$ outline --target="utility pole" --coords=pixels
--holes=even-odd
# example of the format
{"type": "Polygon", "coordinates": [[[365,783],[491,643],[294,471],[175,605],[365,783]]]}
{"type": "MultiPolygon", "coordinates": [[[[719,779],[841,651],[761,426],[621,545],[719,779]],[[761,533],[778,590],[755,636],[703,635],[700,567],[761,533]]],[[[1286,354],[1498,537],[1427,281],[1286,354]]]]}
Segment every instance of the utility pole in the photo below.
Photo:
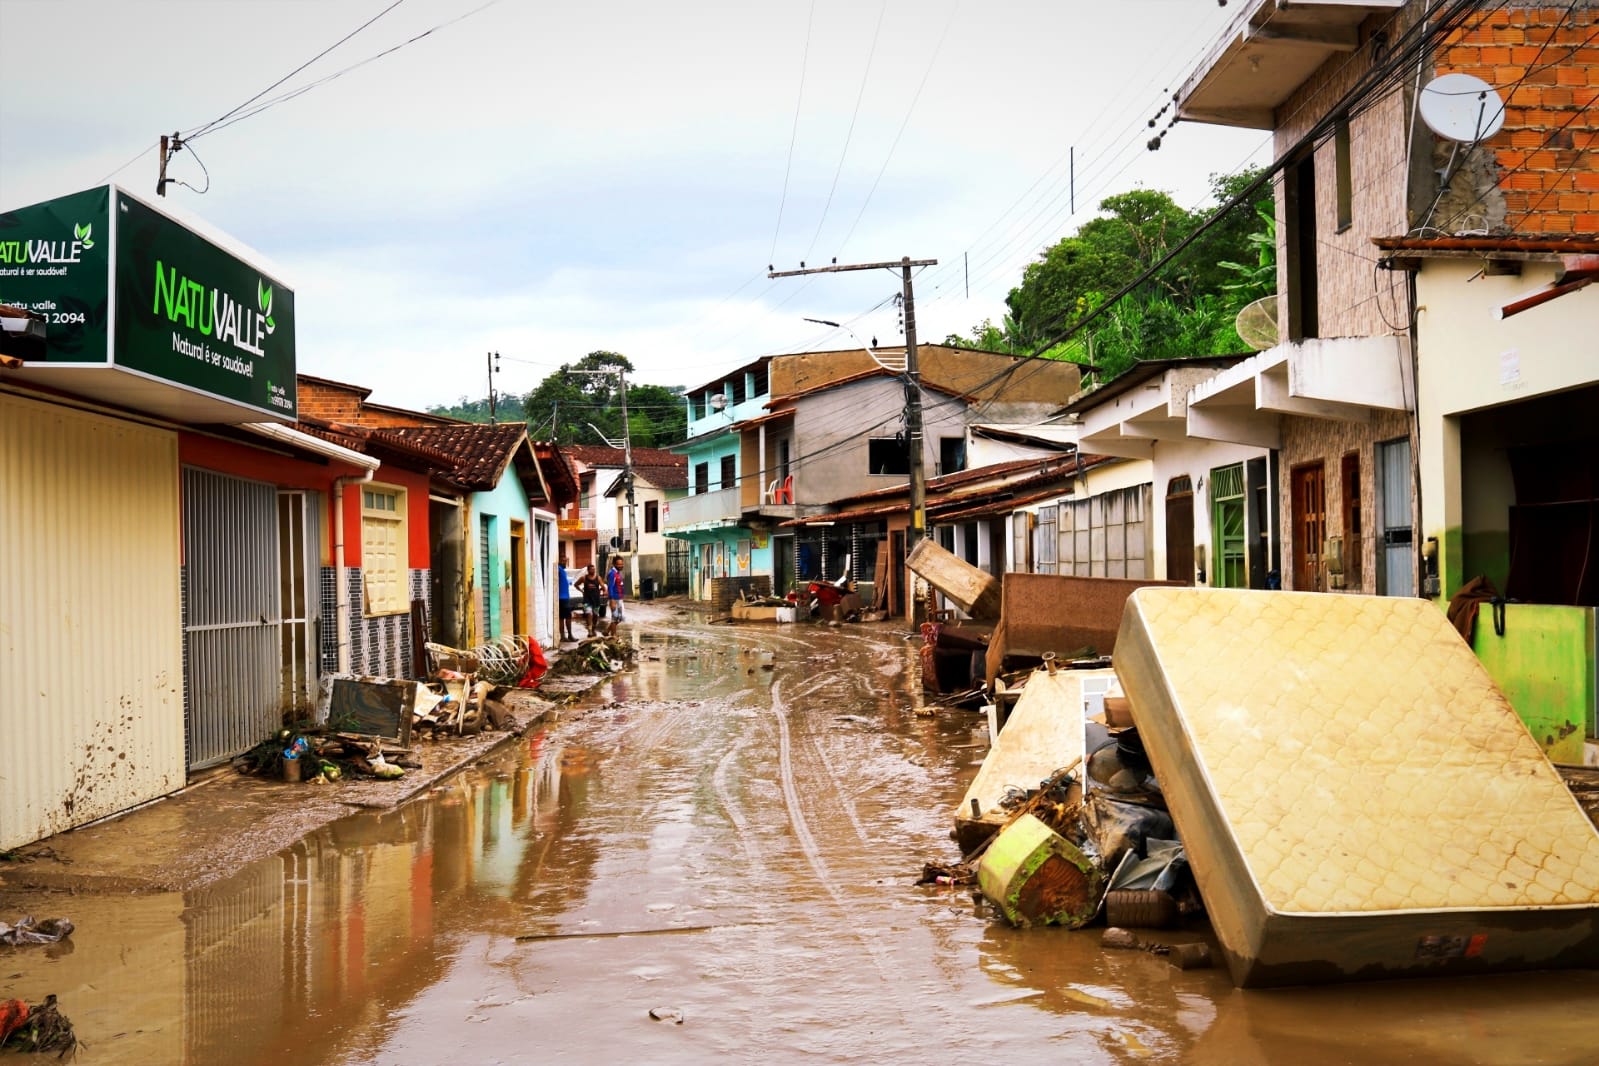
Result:
{"type": "Polygon", "coordinates": [[[791,271],[769,271],[768,278],[776,278],[825,273],[883,269],[901,272],[906,346],[906,364],[902,377],[905,395],[905,410],[910,478],[910,527],[906,548],[908,553],[926,534],[926,516],[922,410],[915,319],[912,268],[936,265],[937,259],[914,260],[904,257],[898,261],[843,265],[831,264],[827,266],[791,271]]]}
{"type": "MultiPolygon", "coordinates": [[[[844,265],[831,264],[823,267],[804,269],[782,272],[769,270],[768,277],[773,278],[825,273],[880,269],[899,270],[901,276],[906,348],[906,360],[902,378],[905,396],[905,414],[910,482],[910,526],[905,545],[907,556],[926,534],[926,512],[922,409],[915,319],[912,268],[936,265],[937,259],[915,260],[903,256],[900,261],[844,265]]],[[[903,578],[906,582],[906,618],[914,622],[920,620],[919,600],[915,593],[916,584],[907,567],[903,578]]]]}
{"type": "Polygon", "coordinates": [[[490,424],[497,424],[496,400],[495,395],[494,379],[500,354],[496,352],[487,352],[486,357],[488,372],[488,400],[490,412],[490,424]]]}
{"type": "MultiPolygon", "coordinates": [[[[636,507],[636,497],[633,470],[630,427],[627,410],[627,395],[626,368],[618,365],[615,369],[618,378],[623,422],[624,484],[626,496],[628,531],[631,561],[631,580],[636,596],[639,582],[638,564],[639,548],[636,507]]],[[[608,370],[584,370],[574,369],[566,372],[589,375],[608,375],[608,370]]],[[[609,446],[614,447],[614,443],[595,428],[596,433],[609,446]]]]}

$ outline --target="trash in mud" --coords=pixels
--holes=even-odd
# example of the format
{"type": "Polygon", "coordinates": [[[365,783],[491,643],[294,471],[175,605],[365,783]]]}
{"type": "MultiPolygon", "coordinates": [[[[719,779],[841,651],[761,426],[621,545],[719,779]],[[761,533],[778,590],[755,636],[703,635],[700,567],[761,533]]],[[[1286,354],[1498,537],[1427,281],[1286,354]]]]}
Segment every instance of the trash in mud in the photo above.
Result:
{"type": "Polygon", "coordinates": [[[79,1046],[71,1021],[57,1009],[57,996],[50,993],[42,1004],[29,1005],[20,1000],[0,1001],[0,1046],[0,1050],[13,1051],[26,1054],[55,1052],[62,1058],[79,1046]]]}
{"type": "Polygon", "coordinates": [[[678,1025],[684,1024],[685,1018],[684,1012],[680,1008],[666,1007],[657,1007],[649,1010],[648,1015],[652,1020],[669,1020],[678,1025]]]}
{"type": "Polygon", "coordinates": [[[281,777],[290,783],[317,783],[340,780],[348,774],[385,779],[402,777],[406,770],[420,768],[422,764],[411,757],[411,749],[384,743],[381,738],[334,732],[324,727],[303,726],[295,730],[281,730],[235,760],[234,765],[241,772],[252,772],[281,777]]]}
{"type": "Polygon", "coordinates": [[[592,637],[582,641],[577,648],[564,652],[551,667],[548,676],[563,677],[578,675],[604,675],[621,670],[636,655],[630,643],[606,637],[592,637]]]}
{"type": "Polygon", "coordinates": [[[950,863],[928,862],[924,864],[922,874],[915,884],[920,885],[937,885],[956,886],[976,883],[976,874],[974,869],[968,862],[950,863]]]}
{"type": "Polygon", "coordinates": [[[1024,814],[1001,831],[984,856],[978,868],[978,882],[984,896],[997,907],[1011,924],[1023,927],[1048,924],[1077,928],[1092,920],[1098,912],[1102,896],[1103,870],[1081,849],[1032,814],[1024,814]]]}
{"type": "Polygon", "coordinates": [[[1174,925],[1179,915],[1177,901],[1166,891],[1147,889],[1121,889],[1108,891],[1105,898],[1105,919],[1110,926],[1160,929],[1174,925]]]}
{"type": "Polygon", "coordinates": [[[57,943],[70,936],[75,927],[71,921],[65,918],[53,918],[36,921],[31,915],[20,919],[14,926],[0,920],[0,945],[16,946],[57,943]]]}

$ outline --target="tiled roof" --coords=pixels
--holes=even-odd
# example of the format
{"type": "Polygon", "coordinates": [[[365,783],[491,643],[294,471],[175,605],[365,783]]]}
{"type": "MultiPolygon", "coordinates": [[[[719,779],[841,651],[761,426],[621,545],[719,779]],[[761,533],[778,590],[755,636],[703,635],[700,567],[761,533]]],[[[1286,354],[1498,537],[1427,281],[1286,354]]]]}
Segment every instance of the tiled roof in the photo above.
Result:
{"type": "Polygon", "coordinates": [[[688,472],[686,463],[667,465],[646,464],[635,462],[634,469],[638,476],[648,480],[650,484],[662,489],[686,488],[688,484],[688,472]]]}
{"type": "MultiPolygon", "coordinates": [[[[568,457],[591,467],[622,467],[624,463],[624,449],[605,446],[581,445],[562,445],[562,451],[568,457]]],[[[634,467],[655,466],[686,466],[686,458],[665,449],[636,447],[632,451],[634,467]]]]}
{"type": "Polygon", "coordinates": [[[1383,250],[1479,253],[1510,252],[1568,254],[1599,253],[1599,237],[1589,236],[1555,237],[1533,237],[1511,234],[1502,236],[1443,236],[1427,237],[1395,236],[1373,238],[1373,243],[1383,250]]]}
{"type": "Polygon", "coordinates": [[[398,427],[373,432],[431,447],[452,457],[455,463],[454,473],[457,479],[469,488],[480,491],[494,487],[514,458],[519,447],[527,443],[525,423],[513,422],[496,424],[464,423],[444,426],[398,427]]]}
{"type": "MultiPolygon", "coordinates": [[[[900,375],[885,368],[875,367],[854,374],[821,383],[780,396],[775,396],[764,405],[768,409],[778,408],[804,397],[876,378],[888,378],[898,380],[900,375]]],[[[924,377],[920,383],[923,390],[940,393],[970,403],[976,403],[976,397],[928,380],[924,377]]]]}

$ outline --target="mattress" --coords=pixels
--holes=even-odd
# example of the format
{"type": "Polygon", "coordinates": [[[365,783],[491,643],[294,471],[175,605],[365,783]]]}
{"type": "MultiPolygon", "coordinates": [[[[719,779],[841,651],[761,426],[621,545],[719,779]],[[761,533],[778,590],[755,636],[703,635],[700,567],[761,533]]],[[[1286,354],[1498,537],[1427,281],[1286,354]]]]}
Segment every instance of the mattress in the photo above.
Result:
{"type": "Polygon", "coordinates": [[[1562,966],[1599,967],[1599,834],[1469,648],[1436,607],[1423,600],[1288,592],[1148,588],[1132,593],[1122,621],[1114,662],[1236,984],[1247,987],[1429,974],[1452,975],[1562,966]]]}

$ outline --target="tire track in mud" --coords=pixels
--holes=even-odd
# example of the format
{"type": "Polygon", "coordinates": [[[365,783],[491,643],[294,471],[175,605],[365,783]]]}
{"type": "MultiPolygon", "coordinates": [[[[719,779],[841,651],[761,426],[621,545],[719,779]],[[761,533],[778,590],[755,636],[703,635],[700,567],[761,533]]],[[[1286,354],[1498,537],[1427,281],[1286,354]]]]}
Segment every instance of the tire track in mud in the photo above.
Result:
{"type": "MultiPolygon", "coordinates": [[[[780,681],[773,684],[771,712],[777,725],[779,781],[793,834],[799,844],[803,857],[828,896],[845,917],[849,936],[857,942],[881,978],[893,1008],[909,1026],[912,1012],[898,983],[889,952],[879,939],[861,930],[856,921],[859,909],[834,879],[820,845],[811,829],[809,817],[797,784],[790,724],[790,710],[780,681]]],[[[834,796],[842,796],[842,786],[831,766],[823,759],[823,766],[834,796]]],[[[805,695],[828,686],[824,683],[806,687],[800,694],[805,695]]],[[[814,798],[823,790],[809,792],[814,798]]]]}

